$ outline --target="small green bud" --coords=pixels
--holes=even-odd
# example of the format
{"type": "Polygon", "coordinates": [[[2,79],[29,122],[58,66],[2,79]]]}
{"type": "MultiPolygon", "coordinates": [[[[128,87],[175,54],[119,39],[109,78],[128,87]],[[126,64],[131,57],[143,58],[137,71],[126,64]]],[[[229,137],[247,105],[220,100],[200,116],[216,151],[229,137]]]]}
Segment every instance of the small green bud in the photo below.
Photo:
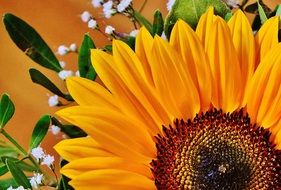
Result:
{"type": "Polygon", "coordinates": [[[165,21],[164,31],[167,37],[169,38],[172,29],[174,25],[178,19],[181,19],[188,23],[192,28],[196,28],[198,22],[202,14],[206,12],[206,11],[210,6],[214,6],[215,14],[219,15],[224,18],[226,14],[231,12],[230,8],[227,5],[223,0],[176,0],[172,8],[165,21]]]}

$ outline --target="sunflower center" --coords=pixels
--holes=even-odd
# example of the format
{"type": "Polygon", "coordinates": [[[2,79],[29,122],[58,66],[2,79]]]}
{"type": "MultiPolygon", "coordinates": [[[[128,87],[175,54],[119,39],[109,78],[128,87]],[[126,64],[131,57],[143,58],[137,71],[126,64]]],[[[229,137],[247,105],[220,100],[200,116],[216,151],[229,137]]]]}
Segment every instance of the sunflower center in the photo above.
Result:
{"type": "Polygon", "coordinates": [[[235,189],[239,190],[262,189],[281,189],[281,151],[276,149],[274,144],[270,140],[270,133],[266,130],[256,125],[252,125],[248,116],[243,114],[243,110],[229,114],[214,109],[198,115],[191,121],[175,120],[174,127],[163,127],[164,135],[156,136],[157,158],[151,162],[152,169],[154,176],[157,189],[194,189],[207,190],[211,189],[216,190],[227,189],[231,190],[235,189]]]}

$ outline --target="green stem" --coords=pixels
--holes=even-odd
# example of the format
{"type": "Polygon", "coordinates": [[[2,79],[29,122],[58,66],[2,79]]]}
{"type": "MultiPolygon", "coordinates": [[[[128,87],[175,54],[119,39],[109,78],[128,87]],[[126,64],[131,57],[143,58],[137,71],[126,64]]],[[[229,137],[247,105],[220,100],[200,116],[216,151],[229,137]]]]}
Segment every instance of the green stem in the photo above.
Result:
{"type": "Polygon", "coordinates": [[[38,170],[38,171],[42,172],[38,163],[28,154],[26,150],[15,141],[4,129],[1,129],[0,132],[15,146],[23,155],[23,156],[28,158],[34,165],[38,170]]]}

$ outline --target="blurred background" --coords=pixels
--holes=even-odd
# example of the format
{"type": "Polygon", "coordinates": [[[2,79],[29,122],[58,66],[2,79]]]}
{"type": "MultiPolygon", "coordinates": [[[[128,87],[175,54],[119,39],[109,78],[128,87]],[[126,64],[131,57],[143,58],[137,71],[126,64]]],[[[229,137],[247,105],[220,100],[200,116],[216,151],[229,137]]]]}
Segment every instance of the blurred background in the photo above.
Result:
{"type": "MultiPolygon", "coordinates": [[[[120,18],[116,17],[104,20],[102,18],[101,9],[96,9],[92,7],[90,0],[58,0],[60,1],[48,0],[41,1],[35,0],[0,0],[0,15],[9,12],[21,18],[34,27],[55,53],[59,45],[64,45],[68,46],[72,43],[80,44],[85,33],[89,31],[98,48],[110,42],[104,36],[97,32],[93,32],[88,29],[87,24],[81,21],[80,14],[86,10],[94,15],[101,26],[102,31],[104,28],[105,22],[115,27],[117,31],[124,32],[129,32],[133,30],[133,25],[129,22],[122,22],[127,19],[123,19],[120,23],[120,18]]],[[[53,114],[58,108],[48,107],[48,95],[54,95],[47,91],[42,87],[31,82],[28,71],[32,67],[36,68],[52,79],[61,89],[65,89],[64,84],[55,73],[38,66],[21,51],[16,46],[11,40],[6,32],[3,24],[1,22],[0,27],[0,94],[7,92],[13,101],[16,107],[16,111],[14,116],[11,121],[7,124],[6,129],[19,143],[25,147],[28,145],[32,130],[35,124],[43,114],[53,114]]],[[[149,0],[142,13],[151,20],[153,15],[153,11],[158,8],[162,11],[163,15],[167,15],[166,8],[167,0],[149,0]]],[[[49,133],[44,141],[42,146],[46,149],[47,153],[54,154],[52,147],[58,141],[62,139],[61,135],[55,136],[49,133]]],[[[66,56],[58,56],[58,59],[66,62],[66,68],[75,71],[77,70],[77,56],[73,53],[66,56]]],[[[264,2],[272,7],[281,2],[281,0],[268,0],[264,2]]],[[[141,7],[143,0],[135,0],[134,3],[137,10],[141,7]]],[[[4,139],[1,135],[0,139],[4,139]]]]}

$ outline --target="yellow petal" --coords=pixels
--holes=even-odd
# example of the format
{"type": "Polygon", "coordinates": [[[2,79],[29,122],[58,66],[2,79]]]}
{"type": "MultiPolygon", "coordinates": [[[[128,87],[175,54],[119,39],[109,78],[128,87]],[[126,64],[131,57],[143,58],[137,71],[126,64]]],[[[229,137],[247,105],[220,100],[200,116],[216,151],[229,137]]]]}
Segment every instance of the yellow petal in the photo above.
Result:
{"type": "Polygon", "coordinates": [[[206,31],[205,37],[201,35],[203,43],[205,41],[205,50],[209,58],[209,61],[212,74],[212,85],[213,89],[212,94],[212,102],[214,107],[223,109],[223,111],[228,112],[232,112],[240,106],[241,102],[241,90],[242,88],[240,82],[241,78],[241,74],[240,67],[236,51],[233,44],[230,34],[230,30],[225,22],[222,18],[212,15],[209,10],[206,15],[199,21],[201,29],[198,29],[198,31],[206,31]],[[204,23],[207,26],[203,26],[204,23]]]}
{"type": "Polygon", "coordinates": [[[198,90],[200,98],[201,111],[205,111],[210,108],[211,98],[211,91],[212,91],[210,70],[209,65],[206,54],[205,55],[204,49],[198,37],[190,26],[180,19],[173,28],[170,39],[170,42],[173,47],[180,55],[183,61],[184,70],[189,73],[191,77],[193,82],[198,90]]]}
{"type": "Polygon", "coordinates": [[[255,37],[256,45],[257,49],[256,50],[256,57],[257,55],[256,65],[256,67],[258,63],[259,65],[260,59],[261,61],[271,48],[278,44],[278,38],[279,22],[279,18],[278,15],[267,20],[262,26],[255,37]]]}
{"type": "Polygon", "coordinates": [[[281,49],[281,44],[279,44],[270,50],[261,62],[254,74],[249,84],[249,87],[246,92],[247,104],[247,110],[250,115],[253,122],[256,122],[263,126],[263,127],[268,128],[276,124],[280,120],[281,116],[281,87],[280,89],[281,83],[281,53],[280,55],[281,49]]]}
{"type": "Polygon", "coordinates": [[[199,97],[198,92],[188,72],[184,68],[183,61],[174,49],[170,45],[168,42],[157,36],[154,39],[153,47],[151,52],[152,70],[153,77],[155,84],[156,89],[161,97],[163,102],[167,105],[169,111],[177,118],[183,118],[185,119],[194,117],[196,113],[200,110],[200,101],[199,97]]]}
{"type": "Polygon", "coordinates": [[[112,94],[102,86],[99,84],[93,81],[91,81],[87,79],[79,77],[70,77],[66,79],[67,87],[71,95],[75,100],[78,104],[82,105],[93,106],[106,107],[109,109],[116,109],[118,110],[116,103],[116,101],[112,94]]]}
{"type": "Polygon", "coordinates": [[[110,189],[115,186],[115,189],[131,189],[148,190],[152,190],[156,189],[155,184],[154,186],[154,181],[142,175],[135,173],[127,171],[120,170],[114,169],[103,169],[99,170],[95,170],[85,173],[70,181],[70,185],[71,185],[76,189],[83,189],[81,190],[88,189],[90,190],[97,187],[98,189],[102,187],[104,189],[110,189]]]}
{"type": "Polygon", "coordinates": [[[149,83],[153,86],[154,86],[154,84],[152,76],[151,67],[148,60],[149,60],[148,57],[150,53],[152,46],[153,38],[145,27],[142,27],[139,32],[136,38],[135,46],[135,50],[136,54],[141,62],[143,66],[143,68],[145,72],[146,77],[149,83]]]}
{"type": "Polygon", "coordinates": [[[54,148],[65,160],[70,161],[82,158],[90,157],[95,156],[103,156],[101,157],[113,156],[113,154],[100,146],[95,140],[90,137],[84,137],[82,138],[77,138],[64,140],[55,145],[54,148]]]}
{"type": "Polygon", "coordinates": [[[154,157],[156,153],[155,148],[155,143],[153,142],[151,137],[146,129],[144,124],[140,123],[136,120],[115,111],[104,108],[89,107],[75,106],[76,107],[71,107],[61,110],[55,113],[67,121],[82,128],[86,132],[93,138],[103,147],[117,155],[128,158],[131,157],[137,160],[148,160],[154,157]]]}
{"type": "Polygon", "coordinates": [[[215,8],[211,7],[205,12],[207,13],[202,14],[202,16],[200,18],[196,28],[196,33],[201,41],[201,43],[204,45],[202,46],[206,46],[206,43],[210,40],[208,39],[209,35],[208,34],[211,30],[213,24],[214,14],[214,9],[215,8]]]}
{"type": "Polygon", "coordinates": [[[64,166],[61,170],[61,173],[66,176],[70,178],[75,178],[80,175],[87,172],[94,170],[105,169],[117,169],[134,172],[147,177],[151,179],[153,178],[152,175],[149,165],[140,164],[140,163],[131,162],[130,159],[126,160],[124,158],[116,157],[100,157],[96,156],[98,157],[91,157],[79,159],[73,161],[64,166]]]}
{"type": "MultiPolygon", "coordinates": [[[[105,53],[99,50],[92,50],[92,61],[97,72],[99,76],[103,82],[106,86],[120,102],[119,106],[122,111],[128,115],[132,115],[137,118],[144,122],[152,135],[155,135],[162,132],[160,131],[161,124],[169,122],[170,118],[165,108],[159,101],[159,99],[152,89],[145,81],[141,81],[138,76],[134,76],[136,72],[136,68],[133,66],[129,66],[129,68],[124,68],[123,64],[129,64],[119,53],[115,55],[119,61],[123,61],[120,63],[115,62],[112,56],[105,53]],[[117,65],[121,67],[117,69],[117,65]]],[[[119,44],[116,42],[119,47],[115,48],[117,52],[121,49],[124,44],[119,44]]],[[[123,56],[130,56],[130,52],[123,56]]],[[[131,56],[136,57],[132,55],[132,53],[131,56]]]]}
{"type": "Polygon", "coordinates": [[[249,22],[247,18],[241,10],[239,10],[235,12],[235,14],[231,18],[228,23],[230,30],[234,46],[236,51],[238,55],[238,59],[240,64],[241,75],[241,79],[238,81],[242,84],[241,85],[242,94],[244,94],[244,91],[249,80],[252,76],[254,71],[255,65],[255,42],[252,30],[249,22]]]}

